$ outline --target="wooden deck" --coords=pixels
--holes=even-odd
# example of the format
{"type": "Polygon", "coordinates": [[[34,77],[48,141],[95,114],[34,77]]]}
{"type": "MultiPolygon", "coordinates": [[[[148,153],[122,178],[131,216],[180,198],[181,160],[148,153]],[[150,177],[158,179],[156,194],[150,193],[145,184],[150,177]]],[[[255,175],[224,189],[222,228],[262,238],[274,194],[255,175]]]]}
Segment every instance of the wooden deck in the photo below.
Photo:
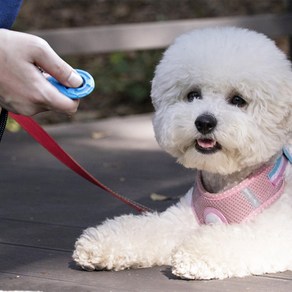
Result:
{"type": "MultiPolygon", "coordinates": [[[[6,133],[0,146],[1,168],[0,191],[0,290],[61,291],[117,291],[158,292],[169,291],[210,291],[239,292],[243,291],[260,292],[285,292],[292,291],[292,272],[287,272],[278,274],[219,281],[186,281],[177,279],[172,276],[168,267],[157,267],[149,269],[131,270],[120,272],[85,272],[78,269],[71,261],[71,254],[75,240],[84,228],[95,225],[108,217],[131,212],[129,208],[67,170],[24,133],[20,132],[16,134],[6,133]]],[[[159,149],[154,139],[149,114],[135,117],[117,118],[92,123],[51,126],[46,129],[82,164],[112,188],[152,208],[159,210],[165,209],[173,201],[157,202],[151,201],[149,195],[154,192],[176,196],[185,192],[193,181],[193,174],[175,163],[173,159],[159,149]]]]}

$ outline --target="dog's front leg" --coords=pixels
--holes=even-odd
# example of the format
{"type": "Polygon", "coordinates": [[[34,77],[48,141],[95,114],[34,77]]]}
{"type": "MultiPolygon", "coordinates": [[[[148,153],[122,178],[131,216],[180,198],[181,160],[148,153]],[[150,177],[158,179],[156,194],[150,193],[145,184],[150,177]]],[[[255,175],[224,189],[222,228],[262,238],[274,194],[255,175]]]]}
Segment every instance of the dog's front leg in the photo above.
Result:
{"type": "Polygon", "coordinates": [[[235,227],[232,226],[233,232],[230,232],[230,226],[221,224],[212,226],[204,225],[201,227],[194,233],[189,235],[189,237],[178,247],[173,251],[172,258],[172,273],[184,279],[221,279],[232,276],[236,276],[231,272],[234,268],[234,261],[238,261],[238,254],[234,258],[234,252],[241,253],[239,245],[240,229],[239,227],[237,232],[235,227]],[[231,233],[238,234],[238,240],[231,233]]]}
{"type": "Polygon", "coordinates": [[[180,277],[190,279],[222,279],[230,277],[241,277],[251,275],[260,275],[266,273],[273,273],[292,269],[292,233],[291,224],[292,216],[291,210],[284,203],[281,210],[279,205],[275,208],[281,216],[274,216],[274,210],[270,210],[265,214],[260,215],[256,221],[247,223],[230,225],[221,224],[210,226],[202,226],[185,240],[178,248],[174,250],[172,257],[172,270],[174,274],[180,277]]]}
{"type": "Polygon", "coordinates": [[[122,270],[126,268],[134,267],[148,267],[156,265],[169,265],[172,251],[190,231],[197,224],[194,219],[191,208],[184,198],[178,204],[169,208],[164,212],[160,214],[156,213],[149,213],[137,216],[131,215],[126,215],[105,221],[102,225],[92,228],[86,229],[76,243],[73,258],[78,265],[87,270],[104,269],[122,270]]]}

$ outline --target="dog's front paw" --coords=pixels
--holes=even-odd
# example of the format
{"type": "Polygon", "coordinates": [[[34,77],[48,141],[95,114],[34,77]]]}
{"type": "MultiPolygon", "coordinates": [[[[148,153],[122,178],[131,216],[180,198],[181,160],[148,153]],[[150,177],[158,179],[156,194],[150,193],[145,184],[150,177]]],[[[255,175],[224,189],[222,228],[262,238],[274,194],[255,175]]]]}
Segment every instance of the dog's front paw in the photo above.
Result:
{"type": "Polygon", "coordinates": [[[108,226],[98,226],[100,227],[86,229],[75,244],[75,249],[73,254],[73,258],[77,265],[88,271],[97,270],[113,270],[117,271],[132,267],[139,266],[136,262],[136,258],[131,248],[131,244],[124,239],[116,235],[115,230],[111,230],[108,226]]]}
{"type": "Polygon", "coordinates": [[[92,248],[82,246],[82,244],[78,244],[75,249],[72,257],[77,265],[81,267],[81,268],[85,270],[90,271],[101,269],[102,269],[102,265],[100,265],[100,262],[96,259],[98,258],[97,254],[94,253],[92,248]]]}
{"type": "Polygon", "coordinates": [[[96,228],[89,228],[84,233],[77,241],[75,244],[75,249],[72,256],[76,264],[85,270],[90,271],[96,270],[109,269],[108,263],[108,259],[102,246],[102,242],[99,237],[100,237],[96,228]]]}
{"type": "Polygon", "coordinates": [[[206,263],[193,258],[192,255],[186,253],[180,250],[173,255],[172,260],[172,273],[177,276],[184,279],[209,279],[213,278],[213,276],[210,272],[206,263]]]}
{"type": "Polygon", "coordinates": [[[191,254],[181,250],[178,250],[173,254],[172,259],[172,273],[177,276],[184,279],[199,279],[203,280],[218,279],[223,279],[229,277],[228,272],[223,270],[222,266],[216,264],[211,258],[199,256],[195,257],[191,254]]]}

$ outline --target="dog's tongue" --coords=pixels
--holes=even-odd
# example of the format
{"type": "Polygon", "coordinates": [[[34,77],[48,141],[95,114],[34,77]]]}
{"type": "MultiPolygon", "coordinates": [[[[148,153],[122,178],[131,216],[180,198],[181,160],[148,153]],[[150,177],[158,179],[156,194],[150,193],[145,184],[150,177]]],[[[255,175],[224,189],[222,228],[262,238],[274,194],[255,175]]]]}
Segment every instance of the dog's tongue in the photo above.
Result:
{"type": "Polygon", "coordinates": [[[198,139],[197,142],[200,147],[205,148],[212,148],[216,145],[216,141],[212,139],[198,139]]]}

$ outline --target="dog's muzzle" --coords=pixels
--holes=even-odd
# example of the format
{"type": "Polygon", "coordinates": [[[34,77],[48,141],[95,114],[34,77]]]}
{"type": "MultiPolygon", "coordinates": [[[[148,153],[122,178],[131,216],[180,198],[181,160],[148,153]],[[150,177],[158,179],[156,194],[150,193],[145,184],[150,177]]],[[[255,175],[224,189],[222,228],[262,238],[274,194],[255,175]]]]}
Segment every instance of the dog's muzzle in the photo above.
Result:
{"type": "Polygon", "coordinates": [[[208,113],[206,113],[201,115],[195,120],[195,125],[197,129],[200,133],[204,135],[209,134],[215,130],[217,123],[217,119],[212,115],[208,113]]]}
{"type": "Polygon", "coordinates": [[[198,131],[202,134],[202,138],[196,139],[195,142],[195,147],[198,152],[205,154],[211,154],[216,152],[221,149],[221,145],[215,140],[211,138],[203,137],[205,136],[212,133],[215,129],[217,125],[217,120],[213,115],[208,113],[205,113],[201,115],[195,120],[195,125],[198,131]]]}

